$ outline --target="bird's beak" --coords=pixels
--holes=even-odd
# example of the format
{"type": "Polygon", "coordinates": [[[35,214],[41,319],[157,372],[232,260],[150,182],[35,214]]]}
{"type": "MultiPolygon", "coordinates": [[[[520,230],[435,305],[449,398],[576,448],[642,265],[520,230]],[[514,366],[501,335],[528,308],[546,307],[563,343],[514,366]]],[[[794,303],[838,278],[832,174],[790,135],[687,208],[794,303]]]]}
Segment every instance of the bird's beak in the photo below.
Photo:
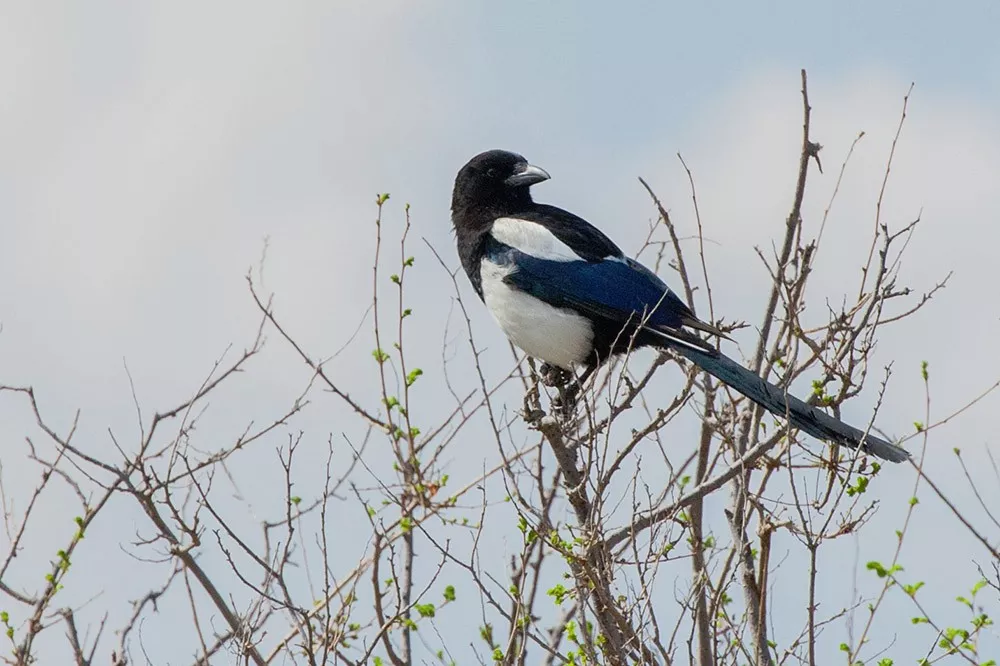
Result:
{"type": "Polygon", "coordinates": [[[507,186],[528,186],[542,182],[549,179],[550,175],[544,170],[536,166],[528,164],[524,164],[511,176],[504,181],[507,186]]]}

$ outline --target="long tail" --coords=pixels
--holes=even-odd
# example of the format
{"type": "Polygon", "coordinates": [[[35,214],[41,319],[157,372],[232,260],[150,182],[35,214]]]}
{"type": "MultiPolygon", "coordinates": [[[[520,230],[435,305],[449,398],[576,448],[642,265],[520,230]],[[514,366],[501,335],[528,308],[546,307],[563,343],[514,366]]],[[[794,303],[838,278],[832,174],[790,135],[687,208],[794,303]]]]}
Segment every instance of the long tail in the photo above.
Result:
{"type": "Polygon", "coordinates": [[[782,389],[765,381],[742,365],[722,354],[714,355],[678,345],[670,345],[674,350],[720,380],[777,416],[787,417],[793,426],[820,439],[864,450],[880,458],[895,462],[905,461],[911,456],[906,450],[872,434],[867,434],[788,394],[782,389]]]}

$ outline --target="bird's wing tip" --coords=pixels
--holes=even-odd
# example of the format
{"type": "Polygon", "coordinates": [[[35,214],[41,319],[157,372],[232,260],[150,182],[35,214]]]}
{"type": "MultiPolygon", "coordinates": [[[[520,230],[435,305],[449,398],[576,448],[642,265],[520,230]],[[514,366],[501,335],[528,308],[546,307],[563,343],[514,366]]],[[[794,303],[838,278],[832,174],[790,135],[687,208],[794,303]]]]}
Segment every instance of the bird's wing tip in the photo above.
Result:
{"type": "Polygon", "coordinates": [[[869,438],[865,444],[865,449],[872,454],[880,458],[896,463],[901,463],[911,459],[911,453],[897,445],[881,440],[873,440],[869,438]]]}
{"type": "Polygon", "coordinates": [[[713,325],[703,321],[692,315],[692,316],[683,317],[681,321],[683,325],[709,334],[729,341],[733,340],[729,335],[717,327],[713,325]]]}

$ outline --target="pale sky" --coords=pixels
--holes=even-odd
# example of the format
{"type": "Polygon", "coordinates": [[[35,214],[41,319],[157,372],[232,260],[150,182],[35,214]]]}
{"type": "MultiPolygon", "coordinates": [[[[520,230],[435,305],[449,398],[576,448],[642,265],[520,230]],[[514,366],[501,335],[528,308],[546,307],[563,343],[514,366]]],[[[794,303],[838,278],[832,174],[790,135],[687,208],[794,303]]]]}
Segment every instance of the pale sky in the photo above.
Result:
{"type": "MultiPolygon", "coordinates": [[[[34,385],[47,417],[64,429],[81,410],[77,444],[98,455],[114,455],[107,429],[132,442],[139,432],[123,360],[127,363],[146,417],[189,396],[230,343],[238,351],[252,340],[257,315],[243,278],[268,243],[264,286],[275,293],[278,316],[316,356],[331,355],[350,339],[369,302],[375,193],[390,192],[385,227],[398,235],[404,201],[412,205],[411,350],[425,372],[424,422],[435,422],[452,407],[432,397],[443,389],[440,347],[452,302],[451,284],[420,239],[424,238],[457,267],[448,218],[452,180],[467,158],[490,147],[518,151],[553,175],[535,198],[573,210],[601,228],[627,251],[637,251],[654,212],[636,177],[645,177],[689,234],[694,228],[681,152],[696,176],[717,313],[757,324],[768,278],[753,248],[779,238],[790,204],[801,132],[800,67],[809,70],[814,138],[823,144],[824,175],[812,173],[803,212],[814,234],[852,139],[864,130],[826,231],[812,291],[818,322],[823,306],[855,291],[885,164],[905,93],[915,83],[882,214],[894,229],[923,217],[903,262],[902,279],[920,293],[954,270],[950,285],[911,321],[882,330],[873,366],[895,368],[878,423],[891,434],[909,434],[925,409],[919,362],[930,362],[934,415],[945,416],[1000,378],[1000,312],[996,292],[1000,167],[1000,6],[992,2],[684,3],[504,2],[259,3],[35,2],[8,0],[0,4],[0,385],[34,385]]],[[[132,505],[124,501],[100,519],[81,547],[64,604],[91,600],[87,618],[119,626],[143,588],[144,567],[123,552],[145,526],[132,505]]],[[[966,621],[953,597],[972,586],[985,554],[929,495],[903,553],[908,576],[928,582],[925,599],[959,622],[966,621]]],[[[265,357],[214,402],[199,433],[209,441],[277,416],[308,380],[308,372],[273,334],[265,357]]],[[[831,591],[854,579],[855,560],[888,559],[912,488],[913,471],[897,466],[878,479],[879,516],[863,536],[821,567],[831,591]]],[[[960,445],[974,467],[1000,448],[992,421],[1000,402],[994,396],[933,436],[927,467],[968,507],[973,500],[950,451],[960,445]]],[[[23,505],[38,478],[25,458],[24,435],[39,437],[23,401],[0,395],[0,441],[5,489],[23,505]]],[[[233,466],[253,509],[248,526],[267,518],[283,490],[274,450],[286,441],[283,435],[233,466]]],[[[303,453],[302,489],[322,481],[308,465],[324,463],[328,433],[363,433],[326,395],[294,427],[310,432],[314,450],[303,453]]],[[[190,663],[195,643],[175,639],[191,632],[183,598],[165,602],[157,627],[174,635],[144,637],[155,663],[190,663]]],[[[361,338],[331,364],[332,372],[374,407],[377,401],[367,324],[361,338]]],[[[478,301],[468,301],[486,372],[498,379],[511,363],[501,334],[478,301]]],[[[30,534],[30,551],[43,560],[63,546],[75,526],[56,492],[43,508],[47,528],[30,534]]],[[[461,485],[499,457],[494,447],[470,439],[449,464],[454,484],[461,485]]],[[[891,655],[903,664],[922,656],[927,632],[907,643],[912,607],[897,599],[901,633],[891,655]]],[[[18,563],[9,582],[29,587],[44,574],[44,563],[18,563]]],[[[875,395],[870,389],[846,411],[855,422],[867,419],[875,395]]],[[[476,621],[453,623],[461,663],[476,621]]],[[[367,526],[356,510],[344,517],[344,539],[367,526]]],[[[454,364],[470,361],[453,317],[454,364]]],[[[735,336],[744,353],[752,351],[752,327],[735,336]]],[[[787,610],[797,627],[801,604],[787,610]]],[[[994,477],[980,465],[984,485],[994,477]]]]}

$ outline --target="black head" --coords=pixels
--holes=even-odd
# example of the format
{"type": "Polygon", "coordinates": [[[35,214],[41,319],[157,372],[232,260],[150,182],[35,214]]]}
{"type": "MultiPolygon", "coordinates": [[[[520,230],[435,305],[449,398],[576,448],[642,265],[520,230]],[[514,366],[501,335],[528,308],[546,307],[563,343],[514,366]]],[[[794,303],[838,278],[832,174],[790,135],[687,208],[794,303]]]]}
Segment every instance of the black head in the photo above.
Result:
{"type": "Polygon", "coordinates": [[[500,150],[491,150],[475,156],[458,172],[453,193],[452,212],[456,213],[468,207],[483,207],[491,209],[498,213],[513,212],[520,206],[530,205],[532,201],[529,191],[530,186],[548,179],[549,175],[544,170],[529,164],[525,158],[518,154],[500,150]]]}

